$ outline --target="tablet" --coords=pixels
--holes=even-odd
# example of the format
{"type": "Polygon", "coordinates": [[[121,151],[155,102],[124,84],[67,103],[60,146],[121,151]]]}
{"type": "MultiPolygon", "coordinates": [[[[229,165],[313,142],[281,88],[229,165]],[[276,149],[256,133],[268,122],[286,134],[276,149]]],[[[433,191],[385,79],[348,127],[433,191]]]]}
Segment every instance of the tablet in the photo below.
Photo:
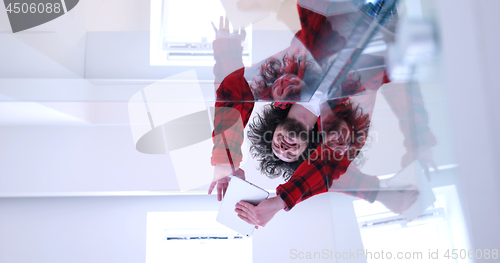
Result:
{"type": "Polygon", "coordinates": [[[235,176],[233,176],[230,181],[217,216],[216,221],[239,233],[244,236],[249,237],[252,235],[255,226],[248,223],[241,219],[235,211],[236,204],[240,201],[245,201],[255,205],[257,205],[262,201],[268,198],[269,193],[263,189],[247,181],[235,176]]]}
{"type": "Polygon", "coordinates": [[[436,201],[436,199],[429,182],[426,177],[417,161],[415,161],[403,169],[394,176],[387,181],[387,186],[391,188],[399,188],[404,189],[411,185],[418,187],[419,195],[417,200],[412,206],[402,213],[403,217],[409,220],[412,220],[416,218],[420,215],[429,207],[436,201]]]}

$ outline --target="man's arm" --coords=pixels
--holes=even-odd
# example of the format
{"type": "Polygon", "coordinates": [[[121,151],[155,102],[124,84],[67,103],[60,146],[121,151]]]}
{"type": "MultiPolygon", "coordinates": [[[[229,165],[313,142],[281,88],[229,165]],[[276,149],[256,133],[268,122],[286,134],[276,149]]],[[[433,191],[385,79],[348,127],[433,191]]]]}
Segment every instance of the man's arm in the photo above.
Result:
{"type": "MultiPolygon", "coordinates": [[[[236,32],[230,33],[229,26],[229,21],[220,16],[219,29],[212,23],[216,36],[213,45],[215,64],[213,70],[215,77],[216,97],[214,123],[214,130],[212,134],[214,146],[211,161],[212,165],[231,165],[230,170],[235,171],[241,162],[242,156],[240,147],[243,141],[243,128],[247,123],[253,108],[253,97],[248,84],[244,76],[244,69],[242,59],[242,50],[241,42],[245,37],[245,31],[236,32]]],[[[223,171],[228,170],[227,167],[219,166],[220,169],[216,169],[216,175],[223,171]]]]}
{"type": "Polygon", "coordinates": [[[356,197],[367,201],[372,204],[377,198],[380,187],[380,180],[375,176],[368,175],[363,173],[354,165],[350,165],[346,172],[336,180],[334,180],[328,192],[335,192],[342,193],[347,195],[356,197]]]}
{"type": "MultiPolygon", "coordinates": [[[[399,189],[383,188],[379,187],[379,179],[375,176],[369,176],[361,173],[353,175],[345,174],[333,183],[330,191],[338,192],[364,199],[372,204],[375,200],[381,203],[390,210],[395,213],[400,214],[404,211],[412,206],[416,201],[419,194],[418,190],[415,186],[410,186],[403,190],[399,189]]],[[[283,200],[279,193],[278,196],[267,199],[256,206],[242,201],[237,204],[235,210],[240,218],[246,222],[253,225],[264,227],[274,216],[278,212],[282,209],[287,209],[290,205],[283,200]]],[[[302,201],[314,195],[325,192],[321,191],[306,198],[301,200],[302,201]]]]}
{"type": "Polygon", "coordinates": [[[363,199],[371,203],[377,201],[383,204],[387,208],[393,212],[399,214],[411,207],[416,201],[419,194],[418,189],[414,186],[410,186],[405,189],[394,189],[386,187],[380,187],[380,181],[377,177],[364,174],[352,164],[348,169],[346,173],[337,180],[334,181],[329,191],[341,193],[363,199]]]}
{"type": "Polygon", "coordinates": [[[340,36],[338,32],[333,30],[330,22],[328,22],[327,17],[321,14],[317,13],[317,10],[326,10],[329,5],[329,1],[310,1],[312,6],[308,6],[308,7],[297,5],[299,16],[300,18],[301,30],[296,33],[295,37],[300,40],[303,44],[311,53],[316,61],[322,66],[325,61],[334,54],[340,51],[346,42],[344,37],[340,36]]]}
{"type": "MultiPolygon", "coordinates": [[[[333,157],[328,147],[324,148],[321,144],[312,155],[309,161],[305,161],[295,172],[291,179],[286,183],[277,187],[277,196],[263,201],[259,205],[255,206],[246,202],[239,202],[236,206],[236,211],[241,219],[250,224],[263,227],[273,218],[276,213],[283,209],[287,212],[298,203],[303,201],[315,195],[327,192],[333,181],[343,174],[349,163],[347,160],[338,162],[334,161],[335,164],[326,164],[325,160],[333,157]]],[[[351,195],[374,199],[378,191],[359,191],[355,194],[351,189],[344,192],[351,195]]],[[[349,180],[344,180],[335,186],[347,188],[351,186],[362,185],[349,180]]],[[[370,179],[366,183],[366,190],[375,182],[379,182],[376,177],[369,176],[362,174],[370,179]]]]}
{"type": "Polygon", "coordinates": [[[278,196],[263,200],[259,205],[255,206],[247,202],[241,201],[236,204],[236,211],[241,219],[250,224],[255,225],[255,229],[259,226],[264,227],[274,216],[278,212],[286,207],[285,202],[278,196]]]}
{"type": "Polygon", "coordinates": [[[244,69],[239,69],[226,77],[217,90],[217,101],[215,105],[214,128],[212,136],[214,144],[211,161],[212,165],[219,164],[232,164],[238,168],[242,158],[241,147],[244,137],[244,128],[247,124],[254,106],[253,97],[247,82],[243,76],[244,69]]]}
{"type": "Polygon", "coordinates": [[[212,136],[214,146],[212,152],[211,162],[214,167],[214,175],[212,183],[209,187],[208,194],[210,194],[214,188],[217,188],[218,201],[221,201],[228,185],[229,179],[228,175],[232,174],[244,178],[244,172],[238,168],[242,159],[241,146],[244,136],[244,127],[247,123],[254,106],[253,101],[253,96],[247,83],[243,75],[244,71],[242,59],[242,51],[241,42],[245,35],[244,29],[239,33],[229,34],[229,21],[220,17],[219,29],[213,25],[216,35],[216,39],[213,43],[214,54],[214,58],[216,62],[214,66],[215,83],[217,99],[215,106],[214,129],[212,136]]]}
{"type": "Polygon", "coordinates": [[[245,29],[241,29],[240,32],[234,31],[236,32],[231,33],[229,27],[229,21],[227,17],[224,19],[221,15],[218,29],[212,22],[212,26],[214,30],[216,37],[212,44],[214,57],[216,62],[213,69],[213,72],[215,76],[215,82],[216,86],[230,74],[239,69],[244,67],[242,59],[243,48],[240,43],[245,40],[246,34],[245,29]]]}
{"type": "Polygon", "coordinates": [[[401,164],[404,167],[414,160],[418,160],[424,169],[427,176],[429,179],[429,168],[431,167],[438,170],[433,160],[431,148],[437,144],[437,140],[429,127],[429,119],[428,114],[425,108],[424,101],[420,91],[420,86],[416,83],[396,83],[390,86],[386,86],[382,88],[382,93],[392,110],[399,120],[399,126],[404,138],[403,144],[406,149],[406,154],[402,157],[401,164]]]}
{"type": "Polygon", "coordinates": [[[330,148],[320,144],[316,150],[311,154],[308,160],[304,161],[294,173],[289,181],[277,187],[277,194],[286,204],[285,210],[289,211],[297,204],[315,195],[327,192],[331,186],[333,181],[337,179],[343,174],[345,173],[350,163],[350,161],[335,154],[330,148]]]}
{"type": "Polygon", "coordinates": [[[243,75],[243,69],[239,69],[226,77],[217,90],[217,99],[214,120],[214,130],[212,134],[212,138],[214,145],[212,152],[211,163],[214,167],[214,176],[213,181],[209,188],[208,193],[210,194],[217,185],[218,200],[221,201],[227,187],[229,179],[226,177],[238,170],[242,157],[241,146],[244,139],[244,129],[249,119],[254,106],[253,96],[243,75]]]}

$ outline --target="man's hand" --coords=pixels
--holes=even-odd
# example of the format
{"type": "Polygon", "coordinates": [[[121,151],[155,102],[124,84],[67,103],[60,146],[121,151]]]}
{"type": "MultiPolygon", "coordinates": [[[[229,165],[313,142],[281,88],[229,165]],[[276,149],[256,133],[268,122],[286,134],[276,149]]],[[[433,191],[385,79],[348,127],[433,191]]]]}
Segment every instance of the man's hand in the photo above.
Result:
{"type": "Polygon", "coordinates": [[[285,202],[278,196],[262,201],[259,205],[255,206],[247,202],[241,201],[236,204],[236,211],[241,219],[250,224],[255,225],[255,229],[259,226],[264,227],[274,216],[277,212],[286,207],[285,202]]]}
{"type": "Polygon", "coordinates": [[[231,38],[238,39],[242,42],[245,40],[246,36],[246,31],[242,27],[239,31],[239,32],[234,30],[234,28],[232,34],[230,31],[229,25],[229,21],[227,17],[226,16],[225,20],[223,16],[220,17],[219,25],[219,29],[217,29],[217,28],[213,22],[212,21],[212,26],[216,34],[216,39],[225,38],[231,38]]]}
{"type": "Polygon", "coordinates": [[[424,147],[408,152],[404,155],[402,156],[401,163],[402,167],[405,167],[415,160],[418,160],[420,164],[423,169],[426,176],[429,182],[431,180],[430,175],[430,170],[431,166],[434,170],[434,171],[439,172],[439,171],[435,163],[434,163],[432,151],[431,147],[424,147]]]}
{"type": "Polygon", "coordinates": [[[381,188],[377,195],[376,200],[382,203],[386,207],[393,212],[400,215],[406,210],[412,206],[416,201],[418,197],[419,193],[417,187],[413,186],[410,186],[405,189],[401,190],[391,190],[391,188],[381,188]]]}
{"type": "Polygon", "coordinates": [[[209,196],[217,185],[217,197],[218,201],[221,201],[227,189],[230,179],[229,175],[237,176],[242,179],[245,179],[245,174],[243,170],[236,167],[236,172],[235,170],[234,174],[230,164],[216,164],[214,168],[214,176],[211,184],[208,190],[209,196]]]}

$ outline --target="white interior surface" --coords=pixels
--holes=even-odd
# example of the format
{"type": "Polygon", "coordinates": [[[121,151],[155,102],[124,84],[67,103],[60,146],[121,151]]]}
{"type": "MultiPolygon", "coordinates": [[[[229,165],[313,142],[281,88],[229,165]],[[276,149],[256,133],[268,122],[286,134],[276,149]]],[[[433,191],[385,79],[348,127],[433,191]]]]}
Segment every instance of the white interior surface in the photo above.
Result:
{"type": "MultiPolygon", "coordinates": [[[[149,3],[137,0],[113,1],[83,0],[68,14],[27,32],[11,35],[4,6],[0,5],[0,96],[14,101],[25,98],[41,98],[44,108],[34,105],[35,110],[25,113],[27,108],[1,102],[0,121],[0,194],[4,196],[68,192],[135,191],[166,190],[175,183],[168,156],[144,155],[134,149],[130,130],[126,120],[126,101],[136,92],[164,74],[172,75],[183,69],[144,69],[148,49],[138,48],[132,53],[133,47],[148,47],[149,3]],[[138,78],[146,82],[106,85],[91,83],[82,77],[106,79],[138,78]],[[117,39],[101,49],[86,46],[92,31],[94,39],[117,39]],[[67,104],[77,98],[95,98],[95,92],[99,98],[116,98],[115,103],[81,101],[67,104]],[[104,54],[114,51],[112,61],[104,54]],[[74,125],[81,120],[93,124],[74,125]],[[56,97],[59,102],[50,102],[51,97],[56,97]]],[[[472,248],[500,248],[500,229],[499,164],[495,158],[499,144],[496,136],[500,131],[500,114],[496,106],[500,93],[499,84],[500,39],[498,32],[500,2],[494,0],[482,1],[465,0],[453,1],[437,1],[445,90],[428,88],[424,94],[431,117],[431,126],[440,143],[434,152],[437,165],[456,163],[460,164],[459,175],[448,176],[457,184],[472,248]]],[[[145,261],[146,213],[152,211],[209,210],[218,208],[214,197],[201,196],[143,197],[0,198],[0,262],[141,262],[145,261]]],[[[343,241],[344,247],[359,247],[359,237],[349,237],[345,229],[356,229],[351,225],[344,228],[331,224],[331,211],[324,208],[331,203],[324,196],[312,199],[288,212],[279,212],[271,223],[254,236],[254,262],[283,262],[290,259],[290,249],[309,251],[337,246],[343,241]]],[[[378,122],[386,121],[388,125],[375,125],[381,140],[394,141],[394,147],[370,156],[373,162],[401,151],[395,121],[384,117],[389,111],[379,112],[378,122]],[[394,133],[381,132],[386,128],[394,133]]],[[[393,173],[400,159],[393,157],[387,164],[364,168],[376,174],[393,173]]],[[[266,50],[255,46],[257,57],[264,58],[287,46],[289,39],[272,46],[265,42],[266,50]]],[[[266,179],[256,173],[247,173],[254,183],[272,188],[279,182],[266,179]]],[[[387,107],[378,99],[379,109],[387,107]]],[[[265,23],[254,26],[259,31],[265,23]]],[[[271,16],[258,23],[269,22],[271,16]]],[[[281,28],[273,24],[270,28],[281,28]]]]}

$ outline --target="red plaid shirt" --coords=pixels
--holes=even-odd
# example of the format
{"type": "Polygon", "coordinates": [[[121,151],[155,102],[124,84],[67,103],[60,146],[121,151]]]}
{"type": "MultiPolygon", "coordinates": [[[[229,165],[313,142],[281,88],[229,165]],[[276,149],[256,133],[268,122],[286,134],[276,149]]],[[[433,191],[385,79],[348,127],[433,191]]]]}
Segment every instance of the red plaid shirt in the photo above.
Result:
{"type": "Polygon", "coordinates": [[[244,137],[244,128],[247,124],[254,106],[253,96],[247,82],[243,76],[244,69],[242,68],[230,74],[222,82],[217,90],[217,101],[215,105],[214,130],[212,136],[214,144],[211,161],[212,165],[219,164],[231,164],[239,167],[242,157],[241,147],[244,137]]]}
{"type": "MultiPolygon", "coordinates": [[[[311,155],[307,161],[303,162],[295,172],[288,182],[277,187],[277,193],[285,202],[287,211],[297,204],[315,195],[323,193],[330,190],[349,194],[364,199],[370,202],[374,201],[379,189],[379,181],[377,177],[365,175],[355,169],[354,165],[350,166],[351,162],[348,158],[333,153],[331,149],[322,143],[311,155]],[[345,174],[349,167],[355,172],[345,174]],[[345,191],[346,188],[352,191],[345,191]],[[339,177],[343,180],[338,181],[339,177]],[[358,188],[360,190],[351,190],[358,188]]],[[[361,86],[356,90],[347,90],[345,95],[356,95],[367,90],[375,91],[383,84],[388,82],[385,71],[381,70],[377,75],[372,72],[368,72],[370,78],[362,77],[363,81],[361,86]]],[[[356,100],[356,104],[362,108],[364,114],[371,114],[375,103],[376,93],[372,93],[361,97],[361,99],[356,100]]],[[[332,112],[329,116],[322,115],[318,123],[321,131],[322,128],[321,122],[327,122],[329,117],[334,117],[335,113],[335,108],[331,108],[332,112]]],[[[349,98],[342,98],[330,101],[329,105],[333,107],[349,98]]],[[[357,142],[359,148],[362,148],[364,141],[357,142]]]]}
{"type": "MultiPolygon", "coordinates": [[[[277,193],[285,202],[287,206],[285,210],[289,210],[298,203],[318,194],[326,192],[330,189],[362,198],[370,202],[374,201],[379,188],[379,181],[377,177],[364,175],[356,169],[352,168],[352,172],[345,174],[350,164],[349,159],[333,155],[330,148],[320,145],[313,153],[308,160],[301,165],[287,183],[278,186],[277,193]],[[359,189],[348,191],[344,189],[359,189]]],[[[398,95],[388,100],[393,111],[400,120],[400,128],[405,138],[404,145],[409,150],[424,146],[434,146],[436,141],[428,126],[428,118],[419,89],[407,89],[400,90],[398,95]]],[[[329,43],[330,47],[322,45],[330,40],[344,40],[336,34],[330,35],[331,28],[325,17],[299,6],[300,19],[303,30],[296,35],[311,51],[316,60],[321,63],[321,55],[328,56],[337,50],[336,46],[329,43]],[[315,35],[314,30],[320,32],[315,35]]],[[[338,96],[350,96],[365,92],[376,92],[382,84],[389,82],[384,70],[374,70],[360,72],[361,77],[362,89],[356,90],[342,90],[338,96]]],[[[379,58],[371,56],[361,56],[353,67],[376,65],[379,58]]],[[[371,113],[375,102],[375,93],[370,96],[364,96],[365,100],[361,102],[364,113],[371,113]]],[[[317,10],[328,10],[327,2],[311,0],[317,10]]]]}
{"type": "MultiPolygon", "coordinates": [[[[212,165],[220,163],[224,164],[229,163],[239,166],[242,159],[241,146],[244,136],[243,130],[239,129],[240,124],[246,125],[253,109],[254,101],[250,88],[244,77],[244,72],[242,60],[242,48],[238,39],[226,38],[220,38],[213,41],[214,57],[216,61],[213,71],[216,78],[215,83],[217,92],[217,98],[215,114],[213,138],[214,146],[211,161],[212,165]]],[[[321,59],[325,52],[323,49],[328,50],[328,53],[338,52],[345,41],[337,33],[332,30],[325,17],[309,10],[299,7],[299,13],[301,17],[301,21],[302,29],[296,33],[296,37],[303,42],[304,46],[310,50],[316,60],[321,59]]],[[[289,102],[282,105],[289,106],[289,102]]]]}
{"type": "MultiPolygon", "coordinates": [[[[218,163],[223,164],[232,164],[239,166],[242,158],[241,145],[244,138],[243,128],[247,124],[254,106],[253,98],[248,84],[243,76],[243,68],[242,68],[226,76],[220,85],[217,90],[217,98],[214,125],[213,139],[214,145],[212,156],[212,166],[218,163]],[[225,137],[220,136],[222,130],[225,137]]],[[[336,179],[343,174],[349,165],[349,162],[342,161],[339,166],[332,163],[326,163],[323,168],[313,169],[302,165],[289,182],[277,188],[280,189],[291,189],[290,185],[295,184],[304,186],[299,190],[310,194],[307,195],[301,194],[304,198],[296,201],[292,201],[294,204],[308,198],[306,197],[325,192],[321,187],[321,184],[313,181],[323,178],[321,174],[330,173],[336,179]],[[324,170],[319,174],[318,170],[324,170]]],[[[341,180],[336,180],[331,187],[332,191],[339,192],[361,198],[371,202],[375,200],[379,186],[379,181],[377,177],[373,176],[369,176],[357,171],[358,172],[348,173],[341,177],[341,180]]],[[[311,158],[311,160],[322,153],[330,155],[330,151],[322,151],[323,148],[319,148],[311,158]]],[[[276,106],[285,107],[291,106],[291,103],[275,103],[276,106]]],[[[317,162],[310,165],[320,166],[322,163],[317,162]]],[[[287,199],[283,193],[282,198],[287,199]]],[[[320,124],[319,118],[317,123],[320,124]]]]}
{"type": "MultiPolygon", "coordinates": [[[[333,30],[330,23],[328,22],[326,17],[315,12],[297,5],[302,29],[296,33],[295,37],[299,39],[308,49],[319,64],[323,65],[323,59],[331,56],[341,50],[345,43],[345,38],[339,35],[339,33],[333,30]]],[[[309,1],[314,2],[314,6],[319,10],[326,10],[330,4],[326,1],[309,1]]]]}

